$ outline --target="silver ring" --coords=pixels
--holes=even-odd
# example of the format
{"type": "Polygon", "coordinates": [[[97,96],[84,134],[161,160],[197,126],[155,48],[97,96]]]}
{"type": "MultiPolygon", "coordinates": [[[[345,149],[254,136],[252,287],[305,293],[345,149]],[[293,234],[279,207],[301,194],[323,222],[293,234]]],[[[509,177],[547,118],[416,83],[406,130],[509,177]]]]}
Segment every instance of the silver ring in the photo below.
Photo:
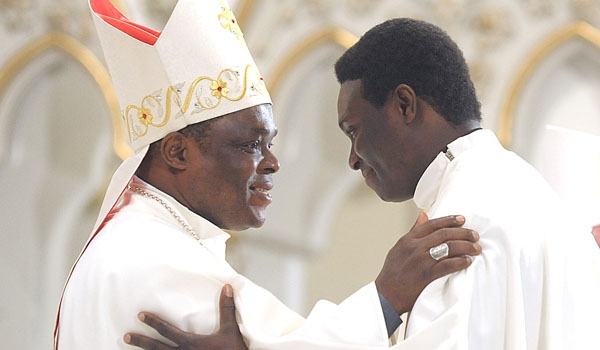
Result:
{"type": "Polygon", "coordinates": [[[432,247],[429,251],[430,255],[433,259],[437,261],[443,258],[448,256],[449,252],[449,247],[447,243],[443,243],[439,245],[434,247],[432,247]]]}

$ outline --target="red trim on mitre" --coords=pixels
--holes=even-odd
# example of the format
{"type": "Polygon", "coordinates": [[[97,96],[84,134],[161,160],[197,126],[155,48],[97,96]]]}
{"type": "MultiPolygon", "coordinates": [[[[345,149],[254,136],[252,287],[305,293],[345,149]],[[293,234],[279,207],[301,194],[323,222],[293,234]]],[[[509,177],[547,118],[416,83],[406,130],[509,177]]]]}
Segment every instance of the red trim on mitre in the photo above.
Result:
{"type": "Polygon", "coordinates": [[[101,18],[107,23],[126,34],[140,41],[150,45],[154,45],[161,33],[152,29],[133,22],[131,21],[116,9],[109,0],[90,0],[91,9],[101,18]]]}

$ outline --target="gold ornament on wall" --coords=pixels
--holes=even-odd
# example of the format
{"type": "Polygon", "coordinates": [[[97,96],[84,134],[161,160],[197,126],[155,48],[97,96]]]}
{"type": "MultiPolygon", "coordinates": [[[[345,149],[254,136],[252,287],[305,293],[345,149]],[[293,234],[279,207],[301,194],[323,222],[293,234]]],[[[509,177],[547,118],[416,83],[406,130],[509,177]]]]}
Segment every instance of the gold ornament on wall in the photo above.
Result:
{"type": "Polygon", "coordinates": [[[358,41],[358,37],[344,29],[340,28],[326,28],[307,37],[285,56],[274,68],[267,81],[267,86],[273,97],[277,92],[279,85],[285,76],[307,53],[326,42],[330,41],[340,46],[345,49],[349,48],[358,41]]]}
{"type": "Polygon", "coordinates": [[[572,39],[578,38],[583,40],[600,49],[600,30],[586,22],[576,22],[562,28],[551,35],[538,46],[524,62],[525,62],[517,72],[513,82],[510,86],[507,96],[503,104],[499,120],[498,131],[499,139],[503,145],[507,147],[511,145],[512,141],[512,131],[516,108],[519,102],[519,98],[522,94],[528,80],[534,71],[540,64],[548,56],[561,45],[572,39]]]}
{"type": "Polygon", "coordinates": [[[108,110],[110,111],[113,128],[113,144],[115,151],[122,159],[132,153],[128,146],[122,137],[124,131],[121,125],[119,104],[107,70],[94,54],[85,46],[73,38],[63,33],[50,33],[32,42],[11,57],[5,65],[0,70],[0,96],[2,96],[10,84],[14,79],[32,60],[42,55],[49,50],[58,50],[65,53],[81,65],[91,76],[101,92],[107,105],[108,110]]]}

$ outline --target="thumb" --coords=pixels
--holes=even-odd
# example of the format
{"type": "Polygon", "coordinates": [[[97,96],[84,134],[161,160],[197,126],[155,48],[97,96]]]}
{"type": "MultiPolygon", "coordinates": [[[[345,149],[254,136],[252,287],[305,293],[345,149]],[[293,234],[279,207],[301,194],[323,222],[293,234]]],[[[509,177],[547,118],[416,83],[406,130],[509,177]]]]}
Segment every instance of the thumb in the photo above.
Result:
{"type": "Polygon", "coordinates": [[[420,211],[416,220],[411,230],[423,224],[429,220],[429,219],[426,213],[422,211],[420,211]]]}
{"type": "Polygon", "coordinates": [[[221,291],[219,303],[220,315],[220,328],[224,329],[228,328],[232,326],[238,327],[236,319],[236,310],[233,295],[233,289],[231,285],[227,284],[223,286],[221,291]]]}

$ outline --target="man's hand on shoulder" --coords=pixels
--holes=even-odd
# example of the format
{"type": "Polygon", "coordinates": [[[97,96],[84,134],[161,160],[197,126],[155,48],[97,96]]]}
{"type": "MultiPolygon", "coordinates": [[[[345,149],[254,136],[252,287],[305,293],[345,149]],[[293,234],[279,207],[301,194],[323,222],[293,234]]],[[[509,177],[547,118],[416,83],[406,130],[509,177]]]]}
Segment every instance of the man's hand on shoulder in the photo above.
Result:
{"type": "MultiPolygon", "coordinates": [[[[383,267],[375,282],[379,293],[401,314],[411,310],[418,296],[429,283],[438,278],[466,268],[473,262],[470,256],[481,254],[481,247],[477,242],[480,236],[472,230],[461,228],[465,221],[463,216],[451,216],[430,220],[421,212],[412,229],[398,241],[388,254],[383,267]],[[448,247],[439,255],[430,249],[445,243],[448,247]]],[[[232,287],[227,285],[222,288],[219,306],[221,323],[219,331],[211,335],[199,335],[182,331],[159,317],[150,313],[140,313],[142,320],[166,338],[178,345],[178,347],[172,347],[157,340],[134,333],[127,333],[124,338],[126,343],[150,350],[181,349],[185,350],[240,349],[247,349],[236,322],[232,287]]]]}
{"type": "Polygon", "coordinates": [[[199,335],[183,331],[157,316],[153,314],[145,312],[140,313],[140,319],[163,336],[179,346],[173,347],[157,340],[135,333],[127,333],[124,337],[124,341],[129,344],[148,350],[164,350],[169,349],[192,350],[215,350],[220,349],[243,350],[248,349],[243,339],[236,321],[236,311],[233,296],[233,291],[231,285],[225,285],[222,289],[219,302],[220,314],[220,330],[212,335],[199,335]]]}
{"type": "Polygon", "coordinates": [[[451,273],[467,268],[472,262],[471,256],[481,254],[481,246],[477,243],[479,236],[475,231],[460,227],[465,223],[465,218],[461,216],[450,216],[429,220],[425,213],[420,213],[412,229],[398,241],[388,254],[383,267],[375,282],[379,293],[384,296],[400,315],[411,310],[417,298],[426,286],[434,280],[451,273]]]}

